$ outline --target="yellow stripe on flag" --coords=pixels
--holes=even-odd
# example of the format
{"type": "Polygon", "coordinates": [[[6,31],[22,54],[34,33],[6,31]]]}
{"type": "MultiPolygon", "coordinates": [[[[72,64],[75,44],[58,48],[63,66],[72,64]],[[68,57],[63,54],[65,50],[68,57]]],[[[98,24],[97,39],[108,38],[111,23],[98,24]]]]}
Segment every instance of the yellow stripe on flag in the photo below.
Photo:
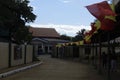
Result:
{"type": "Polygon", "coordinates": [[[105,19],[109,19],[115,21],[116,21],[115,16],[105,16],[105,19]]]}
{"type": "Polygon", "coordinates": [[[79,45],[83,45],[84,41],[79,41],[79,45]]]}
{"type": "Polygon", "coordinates": [[[97,21],[96,21],[94,26],[95,26],[97,30],[100,29],[101,23],[98,19],[97,21]]]}
{"type": "Polygon", "coordinates": [[[110,4],[111,9],[115,12],[115,5],[114,4],[110,4]]]}
{"type": "Polygon", "coordinates": [[[90,41],[90,40],[92,36],[93,35],[86,35],[84,39],[85,39],[86,42],[90,41]]]}

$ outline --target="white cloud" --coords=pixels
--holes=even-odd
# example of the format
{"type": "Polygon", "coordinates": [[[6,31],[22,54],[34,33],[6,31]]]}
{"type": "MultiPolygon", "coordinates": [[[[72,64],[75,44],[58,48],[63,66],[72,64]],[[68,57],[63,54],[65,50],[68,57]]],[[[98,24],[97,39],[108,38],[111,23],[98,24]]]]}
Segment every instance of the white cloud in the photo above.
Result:
{"type": "Polygon", "coordinates": [[[63,3],[70,3],[72,1],[70,0],[59,0],[63,3]]]}
{"type": "Polygon", "coordinates": [[[86,26],[82,25],[78,26],[70,25],[60,25],[50,24],[46,25],[36,24],[31,24],[32,27],[36,27],[49,28],[55,28],[56,30],[59,34],[66,34],[68,36],[75,36],[77,32],[81,30],[82,29],[90,30],[90,26],[86,26]]]}
{"type": "Polygon", "coordinates": [[[63,1],[63,3],[69,3],[71,1],[63,1]]]}

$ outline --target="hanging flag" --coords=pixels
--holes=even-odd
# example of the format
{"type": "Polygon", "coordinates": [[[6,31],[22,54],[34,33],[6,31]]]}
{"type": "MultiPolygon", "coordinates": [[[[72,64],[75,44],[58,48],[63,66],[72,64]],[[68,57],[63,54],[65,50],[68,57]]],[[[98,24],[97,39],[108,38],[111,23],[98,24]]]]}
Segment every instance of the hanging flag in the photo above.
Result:
{"type": "Polygon", "coordinates": [[[80,42],[74,42],[74,45],[75,43],[78,47],[79,43],[80,42]]]}
{"type": "Polygon", "coordinates": [[[55,46],[60,48],[62,45],[60,44],[58,44],[55,46]]]}
{"type": "Polygon", "coordinates": [[[84,43],[90,43],[91,42],[91,38],[92,36],[88,31],[86,34],[85,32],[84,43]]]}
{"type": "Polygon", "coordinates": [[[115,20],[116,22],[115,17],[116,15],[114,11],[114,5],[111,4],[110,6],[107,2],[108,1],[105,1],[98,3],[87,6],[86,6],[90,13],[97,18],[100,22],[99,24],[100,24],[99,28],[100,26],[100,29],[105,30],[113,30],[115,26],[115,20]]]}
{"type": "Polygon", "coordinates": [[[109,31],[114,29],[115,25],[115,22],[113,20],[107,18],[103,19],[103,21],[101,23],[101,28],[99,29],[106,30],[108,31],[109,29],[109,31]]]}
{"type": "Polygon", "coordinates": [[[75,43],[71,42],[69,43],[72,45],[75,43]]]}
{"type": "Polygon", "coordinates": [[[82,41],[79,41],[79,45],[83,45],[84,43],[83,39],[82,41]]]}
{"type": "Polygon", "coordinates": [[[113,12],[114,11],[115,13],[115,5],[114,4],[110,4],[110,6],[113,12]]]}
{"type": "Polygon", "coordinates": [[[100,29],[101,25],[101,22],[98,20],[97,19],[94,26],[96,27],[96,30],[100,29]]]}
{"type": "Polygon", "coordinates": [[[87,6],[86,7],[90,13],[94,16],[99,20],[102,21],[103,20],[105,16],[115,16],[116,15],[112,10],[111,8],[107,2],[108,1],[105,1],[98,3],[87,6]]]}
{"type": "MultiPolygon", "coordinates": [[[[105,16],[103,20],[101,22],[101,28],[100,29],[108,31],[113,30],[115,26],[115,22],[116,22],[115,16],[105,16]]],[[[113,12],[115,12],[114,7],[113,3],[112,5],[111,3],[110,8],[111,8],[113,12]]]]}

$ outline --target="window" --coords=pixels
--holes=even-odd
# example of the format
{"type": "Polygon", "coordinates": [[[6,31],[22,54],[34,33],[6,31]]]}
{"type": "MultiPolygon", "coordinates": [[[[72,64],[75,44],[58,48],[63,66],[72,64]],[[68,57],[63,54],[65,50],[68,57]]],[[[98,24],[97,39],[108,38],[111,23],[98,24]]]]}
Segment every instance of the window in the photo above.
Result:
{"type": "Polygon", "coordinates": [[[14,60],[17,60],[22,59],[22,47],[20,46],[14,46],[14,60]]]}

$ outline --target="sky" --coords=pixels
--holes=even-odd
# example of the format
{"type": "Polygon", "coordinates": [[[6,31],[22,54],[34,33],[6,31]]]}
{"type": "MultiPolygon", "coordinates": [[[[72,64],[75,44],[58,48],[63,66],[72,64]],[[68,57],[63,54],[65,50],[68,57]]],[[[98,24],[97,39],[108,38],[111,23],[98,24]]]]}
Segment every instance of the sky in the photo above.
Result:
{"type": "Polygon", "coordinates": [[[92,5],[90,4],[98,3],[106,0],[30,0],[30,4],[29,5],[33,7],[33,13],[37,16],[36,20],[32,23],[27,24],[33,27],[37,27],[50,28],[55,28],[57,32],[61,35],[64,34],[68,36],[75,36],[77,32],[84,28],[84,29],[89,30],[91,29],[90,24],[92,22],[95,20],[95,17],[90,14],[88,10],[87,10],[85,6],[92,5]]]}

